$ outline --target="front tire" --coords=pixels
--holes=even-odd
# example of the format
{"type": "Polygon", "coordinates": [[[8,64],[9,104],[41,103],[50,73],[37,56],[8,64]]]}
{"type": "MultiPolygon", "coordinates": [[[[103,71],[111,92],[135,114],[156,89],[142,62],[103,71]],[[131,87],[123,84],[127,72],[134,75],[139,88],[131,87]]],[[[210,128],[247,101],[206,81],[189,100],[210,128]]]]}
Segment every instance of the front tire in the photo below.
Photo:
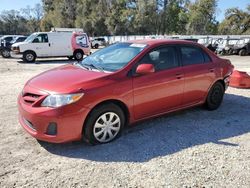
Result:
{"type": "Polygon", "coordinates": [[[114,140],[120,136],[123,128],[125,124],[125,117],[124,113],[121,109],[121,108],[116,105],[112,103],[108,104],[105,104],[94,109],[89,116],[84,126],[83,136],[85,140],[89,143],[93,145],[98,144],[102,144],[110,142],[114,140]]]}
{"type": "Polygon", "coordinates": [[[207,109],[210,110],[214,110],[218,109],[221,104],[222,103],[225,91],[225,89],[221,82],[216,82],[211,88],[207,96],[206,102],[205,104],[207,109]]]}
{"type": "Polygon", "coordinates": [[[36,59],[36,54],[35,53],[31,51],[26,51],[28,52],[24,52],[23,57],[23,61],[30,63],[35,61],[36,59]]]}
{"type": "Polygon", "coordinates": [[[97,49],[99,48],[99,44],[95,44],[94,46],[96,50],[97,49]]]}
{"type": "Polygon", "coordinates": [[[241,56],[243,56],[247,55],[247,51],[245,49],[241,49],[239,52],[240,57],[241,56]]]}
{"type": "Polygon", "coordinates": [[[10,55],[10,50],[4,49],[1,54],[3,56],[1,57],[8,58],[12,55],[10,55]]]}

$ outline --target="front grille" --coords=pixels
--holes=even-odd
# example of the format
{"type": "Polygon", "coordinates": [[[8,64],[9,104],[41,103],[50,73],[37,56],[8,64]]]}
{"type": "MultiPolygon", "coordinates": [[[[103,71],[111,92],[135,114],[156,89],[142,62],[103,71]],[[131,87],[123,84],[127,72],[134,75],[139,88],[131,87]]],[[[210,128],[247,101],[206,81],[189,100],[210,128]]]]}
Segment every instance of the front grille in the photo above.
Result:
{"type": "Polygon", "coordinates": [[[30,128],[34,131],[36,131],[36,129],[32,123],[24,118],[23,119],[24,123],[30,128]]]}
{"type": "Polygon", "coordinates": [[[32,104],[36,102],[40,99],[41,95],[39,95],[31,93],[25,93],[23,96],[23,100],[27,103],[32,104]]]}

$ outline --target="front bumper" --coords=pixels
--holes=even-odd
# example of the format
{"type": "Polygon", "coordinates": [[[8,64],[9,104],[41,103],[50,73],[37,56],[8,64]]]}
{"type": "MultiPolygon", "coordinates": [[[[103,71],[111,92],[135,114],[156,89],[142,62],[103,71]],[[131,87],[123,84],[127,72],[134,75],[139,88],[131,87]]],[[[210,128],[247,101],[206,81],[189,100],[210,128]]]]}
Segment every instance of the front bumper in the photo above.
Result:
{"type": "Polygon", "coordinates": [[[72,104],[64,106],[59,108],[39,107],[34,107],[31,105],[26,103],[23,99],[21,93],[18,98],[19,121],[22,126],[30,135],[39,140],[55,143],[60,143],[72,141],[76,140],[80,140],[82,136],[82,130],[85,119],[89,111],[89,109],[80,106],[76,104],[72,104]],[[52,135],[48,133],[48,129],[50,124],[56,125],[56,134],[52,135]]]}

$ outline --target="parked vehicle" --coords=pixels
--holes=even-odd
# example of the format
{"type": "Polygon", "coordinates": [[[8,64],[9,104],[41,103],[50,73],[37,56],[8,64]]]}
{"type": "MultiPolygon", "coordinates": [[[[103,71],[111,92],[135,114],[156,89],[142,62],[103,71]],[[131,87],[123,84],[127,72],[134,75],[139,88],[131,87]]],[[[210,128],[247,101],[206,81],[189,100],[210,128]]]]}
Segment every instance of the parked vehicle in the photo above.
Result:
{"type": "Polygon", "coordinates": [[[16,38],[22,36],[20,35],[5,35],[1,37],[0,40],[0,53],[2,56],[2,50],[9,44],[7,43],[11,43],[9,42],[13,40],[16,38]]]}
{"type": "Polygon", "coordinates": [[[88,37],[86,33],[76,32],[78,33],[72,32],[38,32],[31,35],[23,42],[12,45],[12,50],[15,55],[21,55],[21,59],[22,57],[25,62],[34,62],[38,56],[39,58],[50,57],[67,57],[70,59],[74,58],[77,60],[81,60],[84,55],[90,55],[90,43],[88,37]]]}
{"type": "Polygon", "coordinates": [[[170,112],[199,105],[205,105],[208,110],[215,110],[221,105],[224,93],[229,84],[229,77],[233,71],[233,66],[229,60],[221,59],[208,49],[197,43],[181,40],[141,40],[115,44],[100,50],[87,57],[81,62],[65,65],[45,72],[31,79],[27,82],[18,98],[19,120],[24,129],[31,135],[39,140],[58,143],[75,140],[83,139],[92,144],[97,144],[110,142],[120,135],[124,126],[152,117],[164,114],[170,112]]]}
{"type": "Polygon", "coordinates": [[[7,58],[9,58],[11,55],[11,46],[15,43],[20,42],[24,42],[22,41],[26,40],[27,37],[23,36],[19,36],[15,38],[9,42],[5,42],[5,44],[0,46],[2,47],[0,48],[2,57],[7,58]]]}
{"type": "Polygon", "coordinates": [[[216,38],[206,37],[204,38],[200,38],[198,41],[198,43],[203,45],[209,49],[210,50],[214,52],[215,52],[219,44],[220,42],[221,44],[222,38],[216,38]]]}
{"type": "Polygon", "coordinates": [[[233,46],[232,51],[233,49],[233,54],[238,54],[236,55],[244,56],[250,54],[250,38],[241,38],[241,39],[237,41],[237,43],[233,46]]]}
{"type": "Polygon", "coordinates": [[[97,38],[92,39],[91,43],[91,47],[94,48],[98,49],[100,46],[106,46],[107,42],[106,42],[105,38],[99,37],[97,38]]]}
{"type": "Polygon", "coordinates": [[[216,51],[217,54],[225,55],[229,54],[227,55],[231,55],[233,52],[233,47],[237,42],[240,39],[232,38],[226,38],[228,39],[224,39],[220,42],[222,43],[219,43],[217,48],[216,51]]]}

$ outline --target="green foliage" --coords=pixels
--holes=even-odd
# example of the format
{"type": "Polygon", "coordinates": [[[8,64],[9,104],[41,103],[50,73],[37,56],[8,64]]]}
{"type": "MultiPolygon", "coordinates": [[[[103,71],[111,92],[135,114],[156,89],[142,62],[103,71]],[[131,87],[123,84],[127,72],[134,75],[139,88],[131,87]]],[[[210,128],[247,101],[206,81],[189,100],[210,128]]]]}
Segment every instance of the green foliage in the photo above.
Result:
{"type": "Polygon", "coordinates": [[[160,34],[164,35],[179,34],[205,35],[214,34],[250,34],[250,4],[245,11],[234,8],[226,10],[225,19],[219,24],[215,18],[217,7],[217,0],[70,0],[42,0],[42,6],[38,4],[33,8],[27,7],[18,11],[4,11],[0,16],[0,34],[13,34],[17,33],[24,34],[31,33],[37,31],[50,31],[51,27],[83,28],[90,36],[113,35],[137,35],[160,34]]]}
{"type": "Polygon", "coordinates": [[[237,8],[231,8],[227,10],[225,15],[225,19],[219,26],[219,34],[250,34],[250,5],[248,5],[247,10],[248,11],[244,11],[237,8]]]}

